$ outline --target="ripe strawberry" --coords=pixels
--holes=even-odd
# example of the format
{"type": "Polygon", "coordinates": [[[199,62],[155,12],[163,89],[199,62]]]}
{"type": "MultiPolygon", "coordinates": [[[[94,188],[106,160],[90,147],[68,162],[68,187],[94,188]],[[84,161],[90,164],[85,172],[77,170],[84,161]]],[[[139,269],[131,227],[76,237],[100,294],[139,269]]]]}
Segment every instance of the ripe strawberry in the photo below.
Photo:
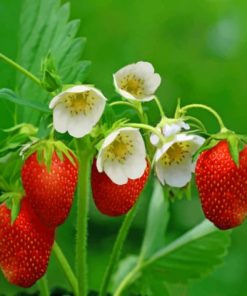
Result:
{"type": "Polygon", "coordinates": [[[49,172],[44,163],[39,164],[37,157],[37,153],[34,153],[26,160],[22,169],[22,182],[29,202],[32,206],[35,212],[44,224],[54,227],[63,223],[69,214],[72,204],[78,176],[78,164],[74,165],[65,155],[63,161],[60,160],[56,152],[53,152],[50,170],[49,172]]]}
{"type": "Polygon", "coordinates": [[[227,229],[235,227],[242,223],[246,216],[247,212],[247,146],[239,153],[239,166],[238,168],[232,159],[229,150],[228,145],[226,141],[221,141],[213,148],[203,152],[199,158],[196,167],[196,180],[202,204],[202,207],[206,217],[214,223],[219,229],[227,229]]]}
{"type": "Polygon", "coordinates": [[[146,169],[144,173],[140,178],[133,180],[129,179],[127,183],[123,185],[118,185],[112,182],[110,178],[104,173],[99,173],[96,166],[96,161],[94,161],[92,168],[91,181],[93,196],[96,205],[99,211],[104,214],[110,216],[119,216],[125,214],[132,208],[139,196],[144,187],[150,172],[150,166],[148,162],[146,169]]]}
{"type": "Polygon", "coordinates": [[[30,287],[45,274],[49,259],[51,250],[54,240],[54,228],[48,228],[42,224],[31,208],[26,198],[24,198],[22,202],[21,209],[19,215],[13,224],[11,225],[10,211],[5,204],[0,205],[0,266],[5,276],[10,283],[23,287],[30,287]]]}

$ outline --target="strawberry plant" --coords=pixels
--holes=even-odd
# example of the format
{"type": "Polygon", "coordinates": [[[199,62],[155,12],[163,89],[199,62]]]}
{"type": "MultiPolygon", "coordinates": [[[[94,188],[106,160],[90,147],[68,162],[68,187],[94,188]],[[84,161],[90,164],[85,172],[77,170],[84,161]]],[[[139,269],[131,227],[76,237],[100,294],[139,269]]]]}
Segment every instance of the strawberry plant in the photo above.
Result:
{"type": "Polygon", "coordinates": [[[193,104],[182,106],[179,99],[172,118],[167,116],[162,100],[157,97],[156,92],[163,80],[162,75],[158,74],[150,62],[140,61],[123,67],[114,73],[112,83],[116,92],[115,97],[108,97],[90,81],[85,80],[91,63],[80,59],[86,40],[76,36],[79,26],[78,20],[68,21],[70,10],[68,3],[61,5],[60,1],[47,0],[23,1],[19,30],[20,34],[18,59],[15,61],[0,53],[1,67],[13,67],[16,71],[15,87],[11,89],[0,89],[0,102],[8,102],[13,110],[12,127],[4,130],[5,135],[0,146],[0,269],[10,285],[27,288],[37,283],[42,296],[51,295],[52,284],[45,278],[52,252],[55,256],[58,265],[62,270],[70,288],[69,294],[80,296],[89,296],[88,274],[95,272],[88,269],[88,223],[89,211],[93,201],[100,214],[116,219],[116,215],[124,217],[111,252],[100,287],[95,295],[142,295],[173,295],[173,288],[175,284],[187,285],[189,281],[206,276],[222,263],[230,243],[231,229],[243,223],[247,213],[247,166],[246,149],[247,137],[228,129],[217,112],[207,105],[193,104]],[[194,174],[205,219],[190,230],[171,240],[167,235],[171,213],[170,204],[184,197],[190,198],[190,190],[194,174]],[[148,188],[148,214],[145,224],[145,229],[139,253],[121,257],[124,244],[136,214],[142,210],[141,204],[144,188],[148,188]],[[70,242],[71,251],[75,256],[75,265],[71,264],[56,241],[57,228],[61,229],[76,202],[76,229],[75,242],[70,242]],[[219,124],[219,132],[210,134],[201,119],[190,115],[189,110],[198,108],[210,112],[219,124]],[[159,123],[151,124],[150,103],[160,115],[159,123]]]}

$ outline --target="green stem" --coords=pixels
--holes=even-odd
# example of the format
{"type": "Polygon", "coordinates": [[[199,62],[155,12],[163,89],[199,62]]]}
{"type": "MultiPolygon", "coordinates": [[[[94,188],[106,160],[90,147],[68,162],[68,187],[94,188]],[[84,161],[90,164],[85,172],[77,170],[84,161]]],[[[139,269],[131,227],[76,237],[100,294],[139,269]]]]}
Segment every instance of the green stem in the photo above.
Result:
{"type": "Polygon", "coordinates": [[[217,112],[215,110],[208,106],[201,104],[192,104],[185,106],[180,109],[179,112],[179,113],[183,113],[190,109],[195,108],[200,108],[208,111],[212,114],[213,114],[216,119],[218,122],[222,131],[226,130],[225,126],[221,118],[217,112]]]}
{"type": "Polygon", "coordinates": [[[158,98],[156,97],[154,97],[154,100],[159,110],[160,114],[162,118],[165,117],[165,114],[162,106],[158,98]]]}
{"type": "Polygon", "coordinates": [[[53,246],[53,252],[63,271],[72,289],[74,294],[79,296],[78,289],[78,283],[76,278],[67,260],[59,246],[56,242],[55,242],[53,246]]]}
{"type": "Polygon", "coordinates": [[[164,143],[168,142],[167,141],[163,135],[155,128],[149,125],[140,123],[128,123],[124,126],[128,127],[139,128],[147,130],[150,132],[151,132],[158,136],[160,140],[164,143]]]}
{"type": "Polygon", "coordinates": [[[34,81],[37,84],[42,87],[41,84],[40,80],[36,77],[30,72],[24,68],[20,65],[15,62],[6,56],[0,53],[0,60],[2,60],[13,67],[20,72],[26,76],[30,79],[34,81]]]}
{"type": "Polygon", "coordinates": [[[114,107],[112,106],[122,105],[130,107],[134,109],[137,113],[140,119],[142,119],[143,115],[142,117],[142,114],[139,109],[136,105],[125,101],[117,101],[110,104],[110,106],[114,107]]]}
{"type": "Polygon", "coordinates": [[[79,177],[78,190],[77,221],[77,230],[76,253],[76,271],[78,282],[79,296],[87,296],[88,286],[88,281],[87,250],[87,239],[88,225],[87,227],[88,219],[88,211],[89,189],[89,178],[91,170],[91,157],[92,149],[90,149],[88,141],[86,143],[87,138],[76,141],[77,147],[77,152],[79,159],[79,177]]]}
{"type": "Polygon", "coordinates": [[[38,284],[40,292],[40,296],[49,296],[50,294],[47,281],[45,274],[38,282],[38,284]]]}
{"type": "Polygon", "coordinates": [[[122,248],[125,241],[132,222],[136,213],[137,209],[137,203],[132,209],[126,216],[122,224],[120,229],[112,251],[108,266],[104,275],[103,281],[101,287],[99,296],[105,296],[107,293],[108,288],[112,274],[121,254],[122,248]]]}

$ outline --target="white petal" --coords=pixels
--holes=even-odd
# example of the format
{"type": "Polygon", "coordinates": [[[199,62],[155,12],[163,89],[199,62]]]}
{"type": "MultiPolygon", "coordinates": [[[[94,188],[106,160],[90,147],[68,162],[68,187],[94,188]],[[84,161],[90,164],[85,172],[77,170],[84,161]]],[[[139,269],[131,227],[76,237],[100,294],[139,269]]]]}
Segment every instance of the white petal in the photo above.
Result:
{"type": "Polygon", "coordinates": [[[63,104],[59,104],[55,106],[53,113],[53,122],[55,130],[61,133],[65,133],[66,132],[68,128],[68,124],[70,119],[70,115],[69,113],[63,104]]]}
{"type": "Polygon", "coordinates": [[[82,114],[78,114],[78,115],[70,117],[68,125],[68,133],[72,136],[78,138],[80,138],[91,132],[92,128],[93,128],[93,124],[91,120],[90,116],[85,116],[82,114]]]}
{"type": "Polygon", "coordinates": [[[181,127],[177,124],[176,123],[172,123],[170,124],[165,124],[163,128],[163,132],[164,136],[168,137],[177,133],[181,131],[181,127]]]}
{"type": "Polygon", "coordinates": [[[190,128],[189,124],[185,123],[186,122],[181,121],[181,127],[185,130],[189,130],[190,128]]]}
{"type": "Polygon", "coordinates": [[[104,151],[105,150],[101,149],[100,150],[97,157],[96,162],[96,166],[99,172],[102,173],[103,171],[103,166],[104,162],[103,155],[104,151]]]}
{"type": "Polygon", "coordinates": [[[152,145],[157,146],[159,142],[159,137],[155,134],[152,133],[150,137],[150,141],[152,145]]]}
{"type": "Polygon", "coordinates": [[[155,168],[156,174],[158,178],[162,185],[165,185],[165,181],[164,168],[162,164],[160,163],[162,162],[158,162],[155,164],[155,168]]]}
{"type": "Polygon", "coordinates": [[[127,177],[131,179],[135,179],[139,178],[143,175],[147,165],[146,158],[139,155],[134,155],[136,156],[132,156],[127,159],[123,167],[124,170],[127,177]]]}
{"type": "Polygon", "coordinates": [[[154,68],[152,64],[148,62],[141,61],[134,64],[134,67],[133,67],[136,72],[137,73],[141,73],[142,75],[149,74],[153,74],[154,72],[154,68]]]}
{"type": "Polygon", "coordinates": [[[95,104],[92,110],[88,115],[89,116],[91,116],[93,124],[96,124],[98,122],[102,115],[105,107],[106,102],[104,98],[103,96],[103,98],[96,93],[95,92],[96,99],[95,104]]]}
{"type": "Polygon", "coordinates": [[[119,135],[120,131],[121,130],[117,130],[111,133],[106,137],[104,141],[101,149],[103,149],[110,145],[117,137],[119,135]]]}
{"type": "Polygon", "coordinates": [[[56,96],[50,101],[49,108],[52,109],[56,106],[63,97],[63,93],[62,93],[60,94],[59,94],[56,96]]]}
{"type": "Polygon", "coordinates": [[[123,97],[130,100],[141,100],[137,98],[130,93],[122,89],[117,85],[115,85],[116,91],[123,97]]]}
{"type": "Polygon", "coordinates": [[[157,162],[158,162],[163,155],[175,142],[175,140],[172,140],[172,141],[165,143],[161,148],[157,149],[154,157],[156,163],[157,162]]]}
{"type": "Polygon", "coordinates": [[[194,136],[193,135],[181,134],[183,133],[175,135],[175,142],[182,142],[189,141],[193,140],[194,136]]]}
{"type": "Polygon", "coordinates": [[[115,184],[122,185],[127,183],[128,182],[128,178],[125,173],[122,165],[118,162],[106,161],[104,164],[104,170],[106,174],[115,184]]]}
{"type": "Polygon", "coordinates": [[[189,158],[182,163],[178,165],[179,164],[172,164],[169,166],[163,166],[163,172],[165,183],[173,187],[177,187],[179,188],[183,187],[190,181],[192,176],[191,165],[191,159],[189,158]]]}
{"type": "Polygon", "coordinates": [[[153,74],[152,74],[148,77],[145,79],[145,91],[147,94],[151,94],[155,93],[155,92],[159,86],[161,82],[161,78],[159,74],[155,73],[153,74]]]}

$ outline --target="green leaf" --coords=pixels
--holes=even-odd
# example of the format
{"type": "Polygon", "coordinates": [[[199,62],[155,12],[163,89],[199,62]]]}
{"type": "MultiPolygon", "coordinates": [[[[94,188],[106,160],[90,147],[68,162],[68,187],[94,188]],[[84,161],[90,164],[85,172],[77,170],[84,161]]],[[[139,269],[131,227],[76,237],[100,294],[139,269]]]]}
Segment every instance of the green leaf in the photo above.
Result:
{"type": "Polygon", "coordinates": [[[169,282],[176,282],[184,283],[191,279],[199,278],[206,275],[214,269],[218,265],[223,262],[223,258],[226,254],[227,249],[230,243],[230,232],[225,232],[219,231],[210,221],[205,221],[167,246],[163,247],[146,262],[143,271],[148,273],[157,274],[163,274],[165,280],[169,282]]]}
{"type": "Polygon", "coordinates": [[[140,255],[143,259],[147,258],[160,248],[164,243],[164,236],[169,219],[170,216],[169,211],[169,206],[168,199],[165,199],[163,189],[159,182],[155,180],[154,188],[151,201],[150,203],[148,216],[147,221],[146,229],[140,255]]]}
{"type": "Polygon", "coordinates": [[[227,254],[227,249],[230,243],[230,231],[220,231],[210,222],[206,220],[197,226],[166,246],[162,247],[148,258],[144,259],[141,257],[137,260],[137,264],[127,273],[114,292],[118,295],[123,291],[132,291],[136,285],[141,286],[146,282],[151,288],[153,279],[159,282],[159,286],[165,282],[178,283],[186,283],[190,280],[202,277],[211,272],[215,267],[223,262],[223,257],[227,254]]]}
{"type": "Polygon", "coordinates": [[[128,256],[124,259],[119,262],[119,265],[117,270],[113,275],[111,286],[111,290],[115,291],[117,287],[122,281],[129,272],[137,265],[138,261],[138,256],[133,255],[129,255],[131,256],[128,256]]]}
{"type": "Polygon", "coordinates": [[[0,89],[0,99],[3,99],[9,101],[18,105],[28,107],[30,113],[30,108],[31,108],[38,111],[45,112],[51,112],[46,104],[45,104],[35,101],[24,99],[16,95],[12,90],[8,89],[0,89]]]}
{"type": "MultiPolygon", "coordinates": [[[[36,76],[41,77],[40,72],[41,61],[50,53],[57,68],[57,72],[61,78],[63,84],[72,84],[78,81],[83,81],[90,65],[88,61],[81,61],[82,53],[84,49],[86,40],[83,38],[75,38],[79,28],[79,20],[68,21],[70,13],[70,5],[67,3],[61,6],[59,0],[38,0],[32,1],[26,0],[22,0],[22,6],[19,30],[19,49],[17,62],[36,76]]],[[[51,99],[44,90],[41,89],[26,77],[18,73],[17,76],[17,89],[21,97],[29,98],[35,101],[46,103],[51,99]]],[[[19,114],[19,120],[22,121],[37,123],[39,119],[40,115],[30,113],[30,110],[26,110],[19,114]]]]}

